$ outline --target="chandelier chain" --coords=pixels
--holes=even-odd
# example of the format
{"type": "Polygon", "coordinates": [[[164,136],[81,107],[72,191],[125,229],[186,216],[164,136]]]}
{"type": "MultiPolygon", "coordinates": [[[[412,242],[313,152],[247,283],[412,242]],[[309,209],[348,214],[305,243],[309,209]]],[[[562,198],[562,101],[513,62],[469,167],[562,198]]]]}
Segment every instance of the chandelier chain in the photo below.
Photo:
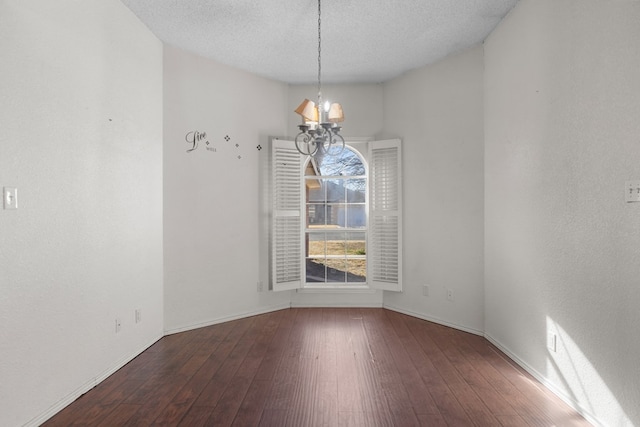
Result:
{"type": "Polygon", "coordinates": [[[310,156],[338,156],[345,148],[345,139],[340,134],[341,127],[335,124],[344,120],[340,104],[331,104],[325,109],[322,103],[321,84],[322,86],[321,74],[322,72],[321,61],[322,48],[321,43],[321,0],[318,0],[318,103],[317,105],[307,99],[294,111],[303,117],[303,124],[298,126],[300,130],[295,139],[295,145],[298,152],[303,155],[310,156]],[[336,112],[332,111],[336,105],[336,112]],[[316,110],[313,112],[308,110],[316,110]]]}
{"type": "Polygon", "coordinates": [[[319,103],[321,96],[321,0],[318,0],[318,91],[319,103]]]}

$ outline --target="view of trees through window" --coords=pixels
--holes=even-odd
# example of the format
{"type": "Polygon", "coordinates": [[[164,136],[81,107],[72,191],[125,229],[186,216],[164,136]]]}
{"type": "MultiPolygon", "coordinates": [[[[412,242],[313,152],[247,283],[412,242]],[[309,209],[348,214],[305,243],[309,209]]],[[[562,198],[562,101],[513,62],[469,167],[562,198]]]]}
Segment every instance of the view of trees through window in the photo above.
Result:
{"type": "Polygon", "coordinates": [[[316,284],[325,283],[333,285],[366,282],[366,237],[367,225],[366,202],[366,169],[359,155],[348,147],[343,150],[334,147],[327,155],[317,155],[309,160],[305,170],[306,204],[305,252],[306,256],[306,282],[316,284]]]}

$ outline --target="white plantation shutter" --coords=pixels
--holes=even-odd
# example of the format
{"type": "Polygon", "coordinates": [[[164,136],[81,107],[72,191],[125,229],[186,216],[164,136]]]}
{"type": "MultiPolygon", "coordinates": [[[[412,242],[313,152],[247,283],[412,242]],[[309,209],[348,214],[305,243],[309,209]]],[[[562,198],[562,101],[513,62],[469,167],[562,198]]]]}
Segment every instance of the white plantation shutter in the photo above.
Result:
{"type": "Polygon", "coordinates": [[[272,201],[273,205],[272,228],[272,264],[271,268],[272,290],[279,291],[298,288],[302,286],[302,261],[303,257],[302,210],[301,206],[303,193],[302,157],[296,149],[294,141],[286,141],[274,139],[272,143],[272,201]]]}
{"type": "Polygon", "coordinates": [[[369,151],[369,246],[367,253],[368,265],[367,281],[372,288],[394,291],[402,291],[402,216],[401,155],[400,140],[388,140],[370,142],[369,151]]]}

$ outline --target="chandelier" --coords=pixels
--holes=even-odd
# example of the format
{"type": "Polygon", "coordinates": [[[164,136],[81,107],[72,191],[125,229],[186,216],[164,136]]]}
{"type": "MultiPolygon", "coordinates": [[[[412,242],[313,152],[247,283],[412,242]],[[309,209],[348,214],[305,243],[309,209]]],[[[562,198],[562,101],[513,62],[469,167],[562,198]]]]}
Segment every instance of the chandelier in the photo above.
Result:
{"type": "Polygon", "coordinates": [[[311,156],[328,154],[337,155],[344,149],[345,141],[340,133],[341,127],[337,124],[344,120],[342,106],[338,103],[322,102],[321,81],[321,0],[318,0],[318,93],[317,105],[312,101],[305,99],[294,111],[302,117],[302,124],[298,126],[300,131],[295,140],[296,149],[303,155],[311,156]]]}

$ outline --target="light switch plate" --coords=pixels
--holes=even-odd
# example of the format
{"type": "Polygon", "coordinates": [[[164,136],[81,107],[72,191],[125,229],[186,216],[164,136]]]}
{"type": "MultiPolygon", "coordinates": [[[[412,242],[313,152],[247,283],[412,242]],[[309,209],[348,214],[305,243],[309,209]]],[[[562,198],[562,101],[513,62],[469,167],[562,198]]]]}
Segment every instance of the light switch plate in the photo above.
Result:
{"type": "Polygon", "coordinates": [[[636,180],[630,181],[625,182],[625,201],[628,203],[636,202],[640,202],[640,180],[636,180]]]}
{"type": "Polygon", "coordinates": [[[3,199],[4,209],[18,209],[17,188],[9,187],[3,187],[3,199]]]}

